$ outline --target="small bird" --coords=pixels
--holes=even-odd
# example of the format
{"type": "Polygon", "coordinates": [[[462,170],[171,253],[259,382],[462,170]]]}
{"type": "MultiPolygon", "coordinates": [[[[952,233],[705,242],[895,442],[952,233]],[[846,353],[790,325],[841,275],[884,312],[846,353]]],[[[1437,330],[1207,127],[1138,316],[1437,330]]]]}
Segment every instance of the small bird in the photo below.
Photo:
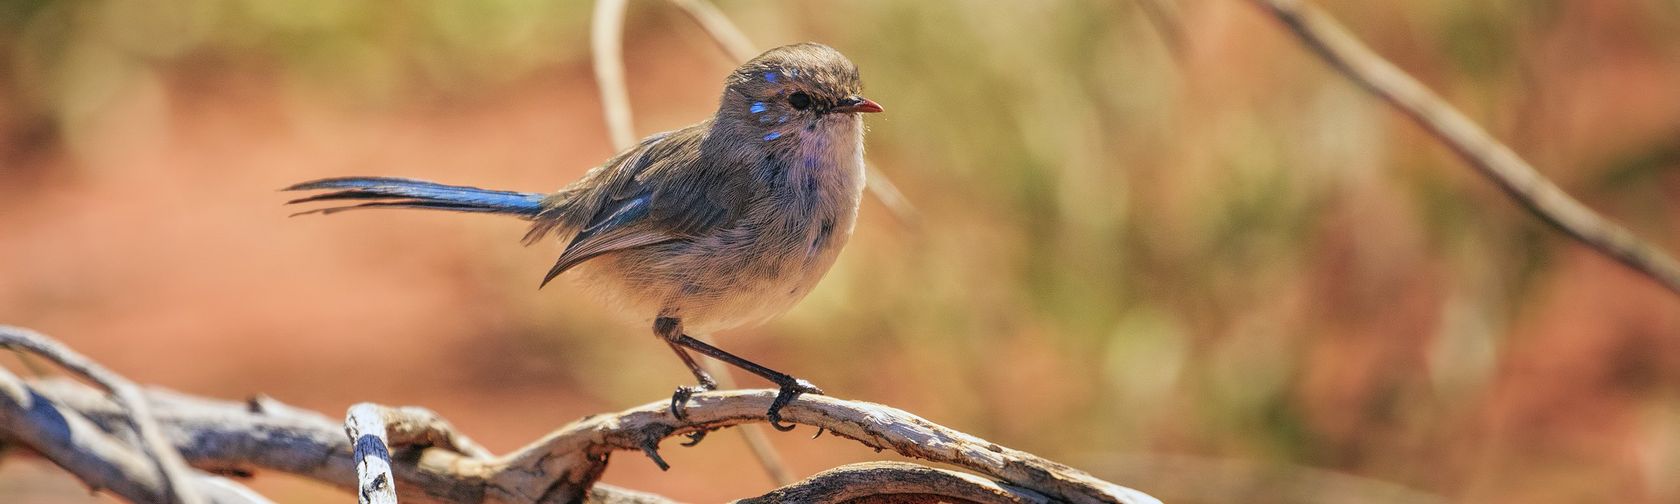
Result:
{"type": "Polygon", "coordinates": [[[864,184],[862,113],[882,113],[882,106],[862,96],[857,67],[837,50],[815,42],[774,48],[738,67],[728,77],[714,117],[677,130],[651,135],[553,194],[492,190],[391,177],[328,178],[296,184],[284,190],[324,192],[287,203],[355,202],[349,205],[310,210],[296,215],[374,208],[412,208],[509,215],[533,222],[524,240],[527,245],[552,236],[568,243],[539,286],[572,269],[596,295],[651,324],[654,334],[668,343],[699,383],[676,388],[670,410],[680,420],[692,394],[716,389],[716,381],[698,365],[688,349],[726,362],[775,383],[780,389],[766,416],[775,428],[786,431],[779,411],[801,394],[823,392],[808,382],[744,359],[690,336],[760,323],[782,314],[803,298],[830,268],[853,229],[864,184]]]}

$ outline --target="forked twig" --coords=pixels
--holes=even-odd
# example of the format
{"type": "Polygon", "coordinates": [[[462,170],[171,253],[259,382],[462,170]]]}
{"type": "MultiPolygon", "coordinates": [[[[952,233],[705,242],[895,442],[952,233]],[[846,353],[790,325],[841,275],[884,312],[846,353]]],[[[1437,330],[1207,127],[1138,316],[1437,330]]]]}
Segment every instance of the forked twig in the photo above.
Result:
{"type": "Polygon", "coordinates": [[[1680,295],[1680,262],[1574,199],[1475,123],[1421,83],[1370,49],[1328,15],[1303,0],[1252,0],[1275,17],[1307,46],[1342,75],[1387,102],[1421,126],[1529,211],[1581,243],[1651,278],[1672,292],[1680,295]]]}
{"type": "Polygon", "coordinates": [[[130,427],[140,439],[140,451],[149,458],[162,478],[164,497],[171,502],[190,504],[204,502],[189,484],[189,471],[184,461],[163,436],[147,402],[136,385],[80,354],[47,337],[29,329],[0,325],[0,346],[25,350],[53,361],[74,374],[84,377],[110,392],[130,414],[130,427]]]}

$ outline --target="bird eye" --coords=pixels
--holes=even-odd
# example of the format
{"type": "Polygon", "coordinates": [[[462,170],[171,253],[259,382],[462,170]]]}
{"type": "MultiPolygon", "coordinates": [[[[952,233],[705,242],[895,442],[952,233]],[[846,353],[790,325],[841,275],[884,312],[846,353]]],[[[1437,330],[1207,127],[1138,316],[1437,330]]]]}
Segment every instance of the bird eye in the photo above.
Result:
{"type": "Polygon", "coordinates": [[[795,92],[788,97],[788,103],[796,109],[799,110],[805,110],[811,105],[812,101],[810,97],[805,92],[795,92]]]}

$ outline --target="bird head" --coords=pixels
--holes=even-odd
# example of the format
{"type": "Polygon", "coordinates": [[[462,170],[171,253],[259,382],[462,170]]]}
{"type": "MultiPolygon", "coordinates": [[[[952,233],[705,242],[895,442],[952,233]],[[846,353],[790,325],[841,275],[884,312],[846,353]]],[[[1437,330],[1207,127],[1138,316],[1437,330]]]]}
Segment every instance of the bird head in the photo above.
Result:
{"type": "Polygon", "coordinates": [[[718,117],[733,127],[749,131],[765,143],[793,139],[819,130],[856,127],[858,114],[882,112],[882,106],[860,95],[861,85],[857,67],[841,53],[825,45],[807,42],[774,48],[743,64],[728,77],[718,117]]]}

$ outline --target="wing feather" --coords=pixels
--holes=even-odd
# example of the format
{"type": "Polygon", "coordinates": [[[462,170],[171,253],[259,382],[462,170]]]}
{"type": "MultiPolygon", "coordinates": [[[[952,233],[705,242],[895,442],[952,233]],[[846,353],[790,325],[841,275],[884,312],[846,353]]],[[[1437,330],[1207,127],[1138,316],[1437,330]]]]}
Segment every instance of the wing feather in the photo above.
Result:
{"type": "Polygon", "coordinates": [[[528,240],[533,240],[557,230],[578,230],[544,279],[544,286],[558,275],[587,260],[611,252],[699,237],[730,225],[741,216],[752,195],[752,178],[729,172],[736,168],[727,163],[708,162],[702,154],[710,122],[649,138],[590,173],[560,193],[565,197],[537,216],[528,240]]]}

